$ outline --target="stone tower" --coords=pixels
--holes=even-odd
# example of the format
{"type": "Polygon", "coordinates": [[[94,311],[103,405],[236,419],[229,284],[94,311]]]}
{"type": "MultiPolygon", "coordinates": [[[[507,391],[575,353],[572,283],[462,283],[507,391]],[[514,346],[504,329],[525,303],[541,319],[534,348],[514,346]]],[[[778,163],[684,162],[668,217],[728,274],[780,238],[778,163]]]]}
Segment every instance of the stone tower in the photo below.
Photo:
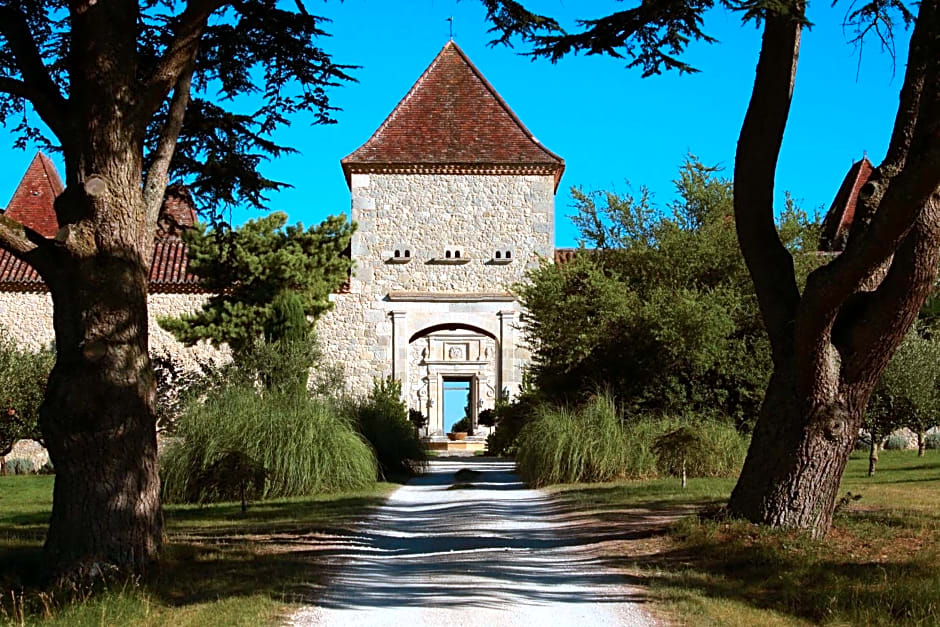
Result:
{"type": "Polygon", "coordinates": [[[335,295],[335,307],[316,326],[326,357],[343,367],[350,391],[367,392],[376,376],[392,376],[400,380],[409,407],[429,417],[428,435],[443,437],[442,383],[453,380],[470,382],[472,420],[502,393],[517,393],[528,352],[523,346],[524,330],[520,306],[508,290],[531,266],[554,256],[554,196],[565,164],[562,159],[540,144],[453,41],[447,44],[369,140],[341,162],[352,196],[352,219],[359,225],[350,249],[356,266],[347,292],[335,295]]]}

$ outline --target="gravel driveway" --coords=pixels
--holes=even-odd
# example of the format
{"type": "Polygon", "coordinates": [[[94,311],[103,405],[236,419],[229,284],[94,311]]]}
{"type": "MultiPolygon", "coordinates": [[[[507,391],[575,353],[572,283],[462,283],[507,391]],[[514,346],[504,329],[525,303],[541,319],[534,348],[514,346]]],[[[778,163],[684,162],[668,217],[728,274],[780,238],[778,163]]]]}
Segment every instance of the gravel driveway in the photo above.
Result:
{"type": "Polygon", "coordinates": [[[524,488],[509,462],[468,459],[431,462],[429,473],[400,488],[345,542],[335,561],[337,572],[315,606],[303,608],[289,618],[290,625],[401,626],[535,625],[542,627],[561,625],[653,625],[641,607],[645,596],[590,548],[602,539],[578,532],[578,519],[543,492],[524,488]]]}

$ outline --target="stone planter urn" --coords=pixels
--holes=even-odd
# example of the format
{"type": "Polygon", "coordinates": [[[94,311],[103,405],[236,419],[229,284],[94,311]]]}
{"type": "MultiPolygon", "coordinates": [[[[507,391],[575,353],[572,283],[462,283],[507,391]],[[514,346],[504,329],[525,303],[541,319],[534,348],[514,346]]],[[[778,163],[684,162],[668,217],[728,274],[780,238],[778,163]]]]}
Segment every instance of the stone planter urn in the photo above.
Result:
{"type": "Polygon", "coordinates": [[[467,432],[452,432],[447,434],[447,437],[452,441],[464,440],[468,436],[467,432]]]}

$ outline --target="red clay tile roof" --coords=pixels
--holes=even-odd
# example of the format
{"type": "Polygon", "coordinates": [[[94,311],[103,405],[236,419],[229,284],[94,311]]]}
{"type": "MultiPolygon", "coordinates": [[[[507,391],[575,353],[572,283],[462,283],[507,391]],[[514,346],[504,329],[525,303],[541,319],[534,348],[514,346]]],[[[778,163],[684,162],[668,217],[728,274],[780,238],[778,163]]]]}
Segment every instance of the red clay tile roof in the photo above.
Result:
{"type": "Polygon", "coordinates": [[[170,236],[179,235],[183,230],[195,226],[197,219],[194,201],[187,187],[180,184],[173,184],[167,187],[160,213],[158,220],[158,236],[170,236]]]}
{"type": "Polygon", "coordinates": [[[184,286],[195,288],[199,285],[199,278],[188,271],[188,252],[185,243],[177,237],[156,238],[150,271],[149,288],[151,292],[160,292],[173,291],[177,288],[184,286]]]}
{"type": "Polygon", "coordinates": [[[0,291],[30,291],[34,289],[38,291],[45,291],[45,285],[34,268],[8,251],[0,249],[0,291]]]}
{"type": "Polygon", "coordinates": [[[871,175],[873,166],[866,156],[863,159],[853,164],[847,173],[823,222],[819,248],[823,251],[842,251],[854,217],[859,192],[871,175]]]}
{"type": "MultiPolygon", "coordinates": [[[[155,238],[154,254],[151,265],[149,290],[154,293],[202,291],[197,277],[187,271],[188,259],[186,246],[179,236],[180,230],[193,226],[196,221],[195,209],[189,191],[179,185],[170,185],[167,192],[158,222],[158,228],[155,238]]],[[[48,237],[54,236],[58,229],[53,200],[63,191],[63,186],[53,163],[43,153],[37,153],[11,199],[4,216],[14,219],[48,237]]],[[[0,291],[46,291],[47,287],[36,271],[28,264],[0,248],[0,291]]]]}
{"type": "Polygon", "coordinates": [[[54,210],[54,199],[63,191],[64,187],[54,165],[48,157],[40,152],[37,152],[9,202],[3,215],[29,227],[47,237],[54,236],[59,228],[54,210]]]}
{"type": "Polygon", "coordinates": [[[554,263],[557,265],[562,265],[571,261],[576,257],[579,249],[575,248],[556,248],[554,252],[554,263]]]}
{"type": "Polygon", "coordinates": [[[555,174],[556,189],[564,168],[563,159],[540,144],[459,47],[450,40],[388,117],[368,141],[341,161],[348,183],[352,172],[465,173],[469,172],[555,174]]]}
{"type": "MultiPolygon", "coordinates": [[[[156,293],[203,292],[198,277],[188,272],[188,258],[186,244],[177,237],[156,238],[150,272],[149,292],[156,293]]],[[[8,251],[0,249],[0,292],[47,292],[47,286],[36,271],[27,263],[17,258],[8,251]]]]}

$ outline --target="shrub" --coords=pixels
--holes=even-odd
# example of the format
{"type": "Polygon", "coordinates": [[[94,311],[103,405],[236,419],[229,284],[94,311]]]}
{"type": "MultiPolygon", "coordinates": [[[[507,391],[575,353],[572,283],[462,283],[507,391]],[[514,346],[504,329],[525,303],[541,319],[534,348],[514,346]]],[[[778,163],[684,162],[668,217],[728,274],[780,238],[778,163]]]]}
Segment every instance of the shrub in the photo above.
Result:
{"type": "Polygon", "coordinates": [[[23,458],[13,458],[6,461],[5,465],[7,473],[11,475],[22,475],[31,474],[36,471],[35,465],[31,460],[23,458]]]}
{"type": "Polygon", "coordinates": [[[387,477],[391,475],[411,475],[423,470],[427,457],[422,443],[410,421],[406,405],[401,399],[401,382],[388,378],[375,380],[371,394],[364,399],[351,399],[346,401],[344,410],[363,436],[373,448],[382,476],[387,477]]]}
{"type": "Polygon", "coordinates": [[[423,414],[420,410],[414,409],[410,409],[408,413],[408,419],[413,425],[416,431],[423,429],[428,423],[428,417],[423,414]]]}
{"type": "Polygon", "coordinates": [[[517,439],[524,426],[536,418],[540,409],[545,403],[541,394],[530,387],[524,385],[520,395],[511,402],[498,401],[494,410],[496,423],[496,430],[487,437],[487,450],[491,455],[508,456],[516,455],[517,447],[517,439]]]}
{"type": "Polygon", "coordinates": [[[656,457],[657,468],[661,473],[681,477],[683,463],[687,475],[693,477],[709,477],[730,476],[737,473],[743,463],[747,450],[747,439],[728,423],[708,418],[693,419],[686,417],[679,420],[679,426],[673,429],[667,419],[658,421],[660,428],[669,427],[669,431],[657,437],[653,442],[652,449],[656,457]]]}
{"type": "Polygon", "coordinates": [[[482,426],[488,427],[492,427],[496,425],[497,421],[497,415],[495,409],[487,409],[480,412],[478,416],[478,424],[482,426]]]}
{"type": "Polygon", "coordinates": [[[168,502],[203,502],[232,498],[232,492],[207,479],[224,466],[223,459],[234,454],[257,470],[262,468],[265,474],[264,487],[258,494],[266,498],[302,495],[359,488],[374,482],[378,472],[373,453],[334,403],[305,396],[274,391],[261,394],[253,386],[234,385],[210,392],[204,403],[193,403],[177,424],[178,438],[168,445],[162,459],[163,491],[168,502]]]}
{"type": "Polygon", "coordinates": [[[904,436],[895,434],[897,435],[892,435],[885,440],[883,447],[886,450],[903,450],[908,448],[908,441],[904,436]]]}
{"type": "Polygon", "coordinates": [[[261,464],[240,451],[228,451],[223,453],[197,477],[196,481],[199,485],[205,500],[215,502],[237,500],[241,502],[242,512],[247,511],[247,501],[262,495],[268,474],[261,464]]]}
{"type": "Polygon", "coordinates": [[[653,450],[657,458],[657,466],[660,471],[668,475],[681,477],[682,487],[686,488],[687,475],[694,473],[697,464],[705,459],[709,452],[703,438],[699,432],[691,427],[684,425],[659,437],[654,441],[653,450]]]}
{"type": "Polygon", "coordinates": [[[460,432],[469,433],[471,429],[471,425],[470,421],[466,416],[454,423],[451,429],[452,432],[456,433],[460,432]]]}
{"type": "Polygon", "coordinates": [[[21,349],[14,338],[0,326],[0,406],[0,455],[7,455],[18,440],[29,439],[42,443],[42,437],[38,422],[39,408],[43,401],[49,375],[55,360],[55,354],[50,350],[43,350],[36,352],[21,349]]]}
{"type": "Polygon", "coordinates": [[[926,436],[925,441],[926,448],[934,450],[940,449],[940,432],[934,432],[936,433],[931,433],[926,436]]]}
{"type": "Polygon", "coordinates": [[[163,434],[173,434],[177,420],[182,416],[193,397],[205,393],[212,384],[211,373],[217,369],[214,363],[208,360],[199,362],[196,369],[186,367],[168,352],[157,353],[151,352],[151,361],[156,381],[155,411],[157,419],[157,431],[163,434]]]}
{"type": "Polygon", "coordinates": [[[747,441],[731,424],[707,418],[688,416],[679,418],[647,417],[625,421],[610,394],[596,394],[577,410],[545,406],[537,411],[537,416],[523,428],[518,437],[516,458],[520,473],[527,482],[534,485],[570,482],[606,481],[621,478],[636,478],[651,477],[671,470],[670,463],[657,460],[654,443],[663,436],[683,428],[694,430],[699,454],[686,465],[689,476],[729,476],[739,471],[747,449],[747,441]]]}

